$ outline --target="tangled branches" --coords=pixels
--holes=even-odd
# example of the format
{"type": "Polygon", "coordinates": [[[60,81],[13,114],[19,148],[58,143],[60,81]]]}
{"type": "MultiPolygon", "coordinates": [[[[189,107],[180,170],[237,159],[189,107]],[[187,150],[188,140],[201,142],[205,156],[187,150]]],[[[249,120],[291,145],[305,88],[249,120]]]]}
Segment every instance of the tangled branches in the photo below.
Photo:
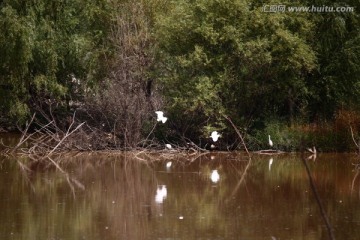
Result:
{"type": "Polygon", "coordinates": [[[55,152],[73,149],[79,142],[77,139],[79,135],[79,130],[86,122],[76,123],[75,118],[75,113],[74,113],[71,121],[66,131],[62,131],[57,125],[55,119],[46,124],[41,124],[36,118],[36,114],[33,115],[29,123],[26,124],[25,129],[21,131],[22,134],[16,146],[14,147],[7,147],[5,152],[10,153],[14,153],[16,152],[26,154],[38,158],[42,158],[51,156],[55,152]],[[34,128],[33,132],[29,131],[30,128],[34,128]]]}

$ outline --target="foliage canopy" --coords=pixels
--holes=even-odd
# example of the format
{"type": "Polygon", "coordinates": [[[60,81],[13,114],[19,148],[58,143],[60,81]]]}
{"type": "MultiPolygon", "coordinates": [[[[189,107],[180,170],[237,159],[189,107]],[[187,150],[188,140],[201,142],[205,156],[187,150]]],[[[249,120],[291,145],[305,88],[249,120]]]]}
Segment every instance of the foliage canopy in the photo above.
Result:
{"type": "Polygon", "coordinates": [[[278,5],[277,1],[267,0],[258,1],[248,0],[110,0],[75,0],[71,1],[29,0],[3,0],[0,4],[0,111],[4,116],[12,118],[13,122],[26,120],[31,112],[41,110],[43,103],[50,102],[62,107],[65,115],[74,110],[70,108],[70,100],[78,101],[83,109],[96,110],[101,117],[93,118],[109,123],[103,129],[123,138],[133,145],[150,132],[154,111],[164,107],[171,121],[170,135],[174,133],[194,139],[209,136],[210,131],[228,129],[225,116],[231,117],[236,126],[243,126],[246,133],[267,129],[266,125],[276,119],[285,122],[290,126],[295,122],[311,122],[334,120],[341,109],[360,110],[360,20],[359,16],[360,3],[354,0],[342,1],[319,0],[315,1],[301,0],[281,2],[286,6],[312,6],[353,7],[355,11],[318,13],[285,11],[277,13],[264,12],[264,5],[278,5]],[[85,102],[90,97],[95,101],[85,102]]]}

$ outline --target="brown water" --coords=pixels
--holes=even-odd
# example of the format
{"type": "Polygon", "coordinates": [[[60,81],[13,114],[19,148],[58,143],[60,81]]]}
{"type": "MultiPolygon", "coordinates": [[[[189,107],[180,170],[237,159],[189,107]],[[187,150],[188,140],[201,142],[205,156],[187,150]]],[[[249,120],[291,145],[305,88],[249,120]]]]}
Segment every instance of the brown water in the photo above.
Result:
{"type": "MultiPolygon", "coordinates": [[[[132,155],[96,154],[83,154],[79,156],[64,156],[58,159],[65,173],[48,164],[33,164],[25,158],[12,159],[0,158],[0,239],[30,240],[35,239],[63,240],[88,239],[92,240],[139,239],[242,239],[246,240],[329,239],[325,223],[309,183],[309,179],[299,155],[253,156],[251,160],[240,154],[232,153],[211,153],[184,158],[178,154],[169,154],[164,157],[140,155],[136,158],[132,155]],[[171,161],[172,165],[167,169],[166,164],[171,161]],[[23,170],[30,167],[31,171],[23,170]]],[[[360,181],[359,172],[353,164],[359,162],[360,158],[350,154],[321,154],[314,160],[307,160],[325,212],[333,228],[336,239],[360,239],[360,181]]]]}

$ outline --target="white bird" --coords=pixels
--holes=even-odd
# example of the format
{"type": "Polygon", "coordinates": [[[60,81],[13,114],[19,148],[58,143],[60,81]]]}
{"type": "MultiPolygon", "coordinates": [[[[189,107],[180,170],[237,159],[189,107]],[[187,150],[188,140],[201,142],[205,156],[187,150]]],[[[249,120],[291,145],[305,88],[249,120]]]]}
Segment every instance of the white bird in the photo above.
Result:
{"type": "Polygon", "coordinates": [[[217,183],[220,179],[220,176],[217,170],[213,170],[211,174],[210,178],[213,183],[217,183]]]}
{"type": "Polygon", "coordinates": [[[168,149],[172,149],[172,148],[171,144],[165,144],[165,147],[168,149]]]}
{"type": "Polygon", "coordinates": [[[270,137],[270,135],[268,135],[269,139],[269,144],[271,148],[273,145],[273,143],[270,137]]]}
{"type": "Polygon", "coordinates": [[[160,122],[165,123],[167,121],[167,117],[164,117],[164,115],[163,111],[157,111],[155,112],[157,115],[157,121],[162,121],[160,122]]]}
{"type": "Polygon", "coordinates": [[[315,146],[313,146],[312,150],[311,148],[307,148],[308,151],[313,154],[316,155],[317,153],[315,146]]]}
{"type": "Polygon", "coordinates": [[[214,131],[210,134],[212,135],[210,136],[215,143],[221,135],[216,131],[214,131]]]}

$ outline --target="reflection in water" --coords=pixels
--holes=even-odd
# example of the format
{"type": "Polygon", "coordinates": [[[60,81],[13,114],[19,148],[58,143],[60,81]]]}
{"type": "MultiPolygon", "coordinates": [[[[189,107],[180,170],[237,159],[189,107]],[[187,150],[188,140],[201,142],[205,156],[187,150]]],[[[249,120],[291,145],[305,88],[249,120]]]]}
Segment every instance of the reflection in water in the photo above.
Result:
{"type": "Polygon", "coordinates": [[[213,183],[217,183],[220,179],[220,174],[219,176],[218,170],[213,170],[211,174],[210,178],[213,183]]]}
{"type": "MultiPolygon", "coordinates": [[[[139,161],[129,156],[85,154],[78,156],[64,156],[60,163],[71,179],[76,179],[83,188],[74,185],[72,190],[65,175],[55,168],[47,165],[32,167],[33,171],[18,171],[31,167],[26,159],[17,159],[22,165],[12,160],[0,160],[0,208],[1,214],[0,239],[62,239],[71,240],[86,239],[90,240],[143,239],[305,239],[313,240],[326,239],[326,230],[318,207],[310,188],[307,174],[298,155],[276,155],[276,166],[269,171],[269,156],[253,156],[251,162],[240,154],[234,153],[218,153],[212,152],[189,160],[174,154],[174,159],[155,157],[158,161],[139,161]],[[176,166],[176,171],[163,171],[169,160],[176,166]],[[215,188],[213,180],[220,182],[221,173],[221,184],[215,188]]],[[[360,180],[352,163],[359,161],[351,155],[342,154],[332,155],[320,154],[315,162],[308,160],[308,164],[337,239],[360,239],[360,195],[353,192],[360,193],[360,180]]],[[[144,156],[136,156],[142,159],[149,159],[144,156]]]]}
{"type": "Polygon", "coordinates": [[[329,237],[329,239],[334,240],[335,240],[335,235],[334,237],[333,229],[330,222],[321,200],[317,190],[317,188],[314,182],[309,166],[306,159],[302,155],[302,160],[303,162],[309,178],[309,182],[313,193],[318,204],[318,206],[320,210],[325,224],[328,231],[329,237]]]}
{"type": "Polygon", "coordinates": [[[166,163],[166,168],[169,170],[171,168],[172,164],[172,162],[170,161],[166,163]]]}
{"type": "Polygon", "coordinates": [[[155,202],[161,204],[162,204],[165,199],[166,199],[167,195],[167,190],[166,185],[159,185],[157,188],[156,194],[155,197],[155,202]]]}
{"type": "Polygon", "coordinates": [[[313,154],[309,156],[308,159],[309,160],[317,161],[316,160],[317,154],[313,154]]]}
{"type": "Polygon", "coordinates": [[[269,163],[269,171],[271,171],[271,167],[273,163],[273,158],[270,158],[269,163]]]}

